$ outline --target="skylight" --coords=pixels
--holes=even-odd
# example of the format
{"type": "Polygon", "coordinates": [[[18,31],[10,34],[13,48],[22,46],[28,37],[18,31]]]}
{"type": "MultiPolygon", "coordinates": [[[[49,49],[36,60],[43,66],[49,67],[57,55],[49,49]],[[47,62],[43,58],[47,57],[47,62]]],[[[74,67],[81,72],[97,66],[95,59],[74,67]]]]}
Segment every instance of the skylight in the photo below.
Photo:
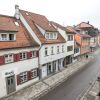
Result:
{"type": "Polygon", "coordinates": [[[14,25],[19,26],[19,23],[17,22],[14,23],[16,24],[14,25]]]}
{"type": "Polygon", "coordinates": [[[26,15],[29,15],[27,12],[26,15]]]}

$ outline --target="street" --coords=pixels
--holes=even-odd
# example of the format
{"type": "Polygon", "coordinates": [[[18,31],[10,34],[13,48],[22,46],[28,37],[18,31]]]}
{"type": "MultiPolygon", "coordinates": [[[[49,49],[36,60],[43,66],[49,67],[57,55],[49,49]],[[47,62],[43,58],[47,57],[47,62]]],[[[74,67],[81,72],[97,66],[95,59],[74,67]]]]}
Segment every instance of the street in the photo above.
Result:
{"type": "Polygon", "coordinates": [[[81,70],[75,74],[63,83],[51,91],[50,92],[39,99],[37,100],[76,100],[77,97],[91,84],[89,83],[96,79],[96,76],[99,71],[100,67],[100,57],[99,55],[94,59],[81,70]]]}

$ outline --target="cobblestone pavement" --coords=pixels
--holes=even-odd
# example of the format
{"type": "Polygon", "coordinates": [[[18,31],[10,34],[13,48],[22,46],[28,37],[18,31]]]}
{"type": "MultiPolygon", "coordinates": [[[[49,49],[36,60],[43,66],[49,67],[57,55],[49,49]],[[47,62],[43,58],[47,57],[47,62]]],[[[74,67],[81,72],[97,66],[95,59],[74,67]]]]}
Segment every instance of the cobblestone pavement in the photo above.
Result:
{"type": "Polygon", "coordinates": [[[87,64],[90,60],[94,58],[95,55],[99,54],[100,50],[97,50],[94,54],[90,54],[88,59],[82,59],[72,64],[68,65],[68,68],[67,68],[56,74],[52,76],[50,76],[50,77],[43,80],[41,80],[37,83],[30,86],[19,91],[18,91],[15,93],[7,97],[0,99],[1,100],[31,100],[35,99],[35,98],[40,96],[50,91],[50,90],[58,85],[69,78],[69,77],[79,70],[83,68],[85,64],[87,64]]]}

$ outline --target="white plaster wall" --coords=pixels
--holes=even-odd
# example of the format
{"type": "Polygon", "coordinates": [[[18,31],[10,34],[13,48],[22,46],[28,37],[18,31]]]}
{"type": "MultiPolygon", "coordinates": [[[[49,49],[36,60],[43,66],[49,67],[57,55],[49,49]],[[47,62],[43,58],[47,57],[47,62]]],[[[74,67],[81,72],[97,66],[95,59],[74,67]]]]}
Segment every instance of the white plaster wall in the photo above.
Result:
{"type": "MultiPolygon", "coordinates": [[[[5,72],[9,72],[14,71],[15,77],[16,79],[16,75],[22,72],[32,70],[30,69],[38,68],[38,57],[35,58],[26,60],[25,60],[11,63],[3,65],[0,65],[0,91],[3,91],[1,92],[0,93],[0,98],[7,95],[6,90],[6,83],[5,76],[6,78],[5,73],[5,72]]],[[[12,53],[17,53],[25,51],[38,50],[38,48],[27,48],[23,49],[16,49],[6,50],[2,50],[0,51],[0,55],[2,55],[12,53]]],[[[25,83],[21,85],[18,85],[18,87],[16,83],[16,90],[19,90],[25,87],[26,86],[30,85],[30,84],[39,80],[38,76],[37,78],[36,78],[25,83]]]]}
{"type": "MultiPolygon", "coordinates": [[[[16,75],[22,72],[32,70],[30,69],[38,68],[38,58],[33,58],[35,59],[30,59],[17,62],[13,63],[0,66],[0,77],[1,75],[0,80],[0,91],[2,91],[4,92],[0,92],[0,97],[6,96],[7,95],[6,90],[6,83],[5,79],[6,75],[5,77],[5,72],[15,71],[14,72],[16,78],[16,75]]],[[[20,85],[17,85],[17,82],[16,85],[16,90],[19,90],[33,83],[34,82],[38,81],[39,79],[40,78],[36,78],[32,80],[27,82],[20,85]]]]}
{"type": "Polygon", "coordinates": [[[39,50],[39,48],[37,47],[30,47],[32,48],[25,47],[27,48],[22,48],[10,49],[0,50],[0,56],[7,54],[15,53],[26,52],[30,51],[39,50]]]}
{"type": "Polygon", "coordinates": [[[51,62],[62,58],[66,57],[65,53],[66,53],[65,47],[66,43],[63,43],[59,44],[55,44],[43,45],[40,50],[39,53],[39,57],[40,65],[45,64],[49,62],[51,62]],[[54,48],[54,55],[51,55],[51,49],[52,45],[54,48]],[[48,56],[45,56],[45,50],[46,46],[48,49],[48,56]],[[61,52],[57,54],[57,46],[59,46],[59,50],[61,52]],[[62,52],[62,45],[64,45],[64,52],[62,52]]]}
{"type": "Polygon", "coordinates": [[[69,52],[67,52],[66,51],[66,56],[73,55],[74,53],[74,34],[73,37],[73,41],[68,41],[68,35],[71,35],[67,33],[63,30],[59,28],[56,29],[59,31],[59,32],[63,37],[66,41],[66,45],[65,50],[67,51],[67,46],[69,46],[73,45],[73,50],[69,52]]]}

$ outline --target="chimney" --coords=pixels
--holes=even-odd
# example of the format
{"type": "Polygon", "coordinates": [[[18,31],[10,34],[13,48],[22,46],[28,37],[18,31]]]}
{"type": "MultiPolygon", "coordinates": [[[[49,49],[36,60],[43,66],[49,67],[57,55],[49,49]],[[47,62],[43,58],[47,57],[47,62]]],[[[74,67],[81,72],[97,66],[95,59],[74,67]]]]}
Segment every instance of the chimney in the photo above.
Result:
{"type": "Polygon", "coordinates": [[[89,21],[86,23],[89,24],[89,21]]]}
{"type": "Polygon", "coordinates": [[[15,18],[18,19],[20,18],[19,7],[18,5],[15,5],[15,18]]]}

